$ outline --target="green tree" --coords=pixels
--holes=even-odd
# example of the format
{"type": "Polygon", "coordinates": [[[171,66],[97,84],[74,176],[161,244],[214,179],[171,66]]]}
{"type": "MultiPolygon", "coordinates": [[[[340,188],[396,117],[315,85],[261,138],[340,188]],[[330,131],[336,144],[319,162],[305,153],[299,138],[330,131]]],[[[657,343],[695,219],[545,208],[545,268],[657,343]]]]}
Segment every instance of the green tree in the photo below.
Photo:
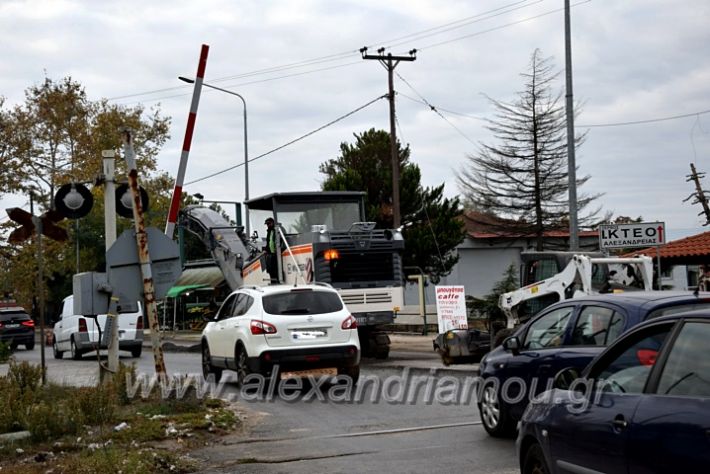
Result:
{"type": "MultiPolygon", "coordinates": [[[[408,146],[403,148],[398,141],[397,146],[400,168],[400,208],[404,230],[405,245],[404,266],[419,266],[436,284],[442,276],[447,275],[458,260],[456,246],[462,242],[465,236],[465,229],[460,217],[462,210],[458,198],[448,199],[443,196],[444,184],[431,188],[422,188],[420,167],[410,161],[410,150],[408,146]]],[[[355,140],[354,144],[343,142],[340,146],[340,156],[321,164],[319,169],[326,177],[321,188],[326,191],[346,190],[366,192],[365,204],[366,218],[377,223],[379,228],[393,228],[390,138],[386,131],[371,129],[361,134],[354,134],[355,140]]]]}
{"type": "MultiPolygon", "coordinates": [[[[514,263],[510,263],[512,264],[505,270],[501,279],[495,283],[490,292],[481,299],[473,298],[468,302],[470,309],[487,320],[488,330],[493,334],[506,327],[507,319],[505,315],[498,305],[499,299],[502,294],[518,289],[519,285],[519,278],[517,269],[514,263]]],[[[496,345],[500,342],[499,340],[496,345]]]]}
{"type": "MultiPolygon", "coordinates": [[[[1,192],[33,193],[36,197],[35,214],[40,214],[52,205],[51,197],[60,185],[71,182],[92,183],[102,171],[101,151],[105,149],[122,150],[121,131],[126,127],[134,131],[134,143],[141,183],[149,192],[151,205],[146,217],[148,225],[164,226],[173,181],[166,173],[155,173],[157,153],[168,137],[169,119],[161,116],[157,108],[147,113],[142,106],[131,107],[109,104],[106,100],[90,101],[79,83],[68,77],[56,82],[47,78],[39,85],[28,87],[25,96],[25,102],[10,109],[0,108],[0,163],[4,166],[0,184],[11,183],[8,187],[0,186],[1,192]]],[[[60,243],[45,239],[44,263],[50,307],[71,292],[71,276],[75,272],[77,241],[80,253],[81,271],[98,270],[105,264],[104,234],[103,187],[95,186],[92,191],[94,195],[94,206],[91,213],[80,221],[78,235],[73,221],[63,221],[59,224],[69,230],[71,241],[60,243]]],[[[0,290],[13,292],[21,303],[29,307],[32,297],[36,292],[36,247],[31,240],[16,246],[0,241],[0,290]]],[[[126,175],[125,160],[116,159],[116,177],[121,181],[126,175]]],[[[132,224],[127,220],[119,219],[119,232],[132,224]]],[[[16,224],[7,222],[2,225],[5,232],[16,224]]]]}
{"type": "MultiPolygon", "coordinates": [[[[561,94],[553,91],[554,82],[558,77],[549,58],[542,58],[539,50],[535,50],[531,58],[529,71],[522,75],[526,84],[514,102],[507,103],[490,99],[496,110],[495,118],[488,120],[487,128],[495,137],[497,144],[481,144],[478,151],[468,157],[469,165],[458,173],[457,180],[467,206],[478,211],[495,215],[507,222],[500,232],[513,232],[536,236],[536,250],[543,250],[545,230],[566,228],[569,217],[568,192],[569,187],[565,109],[561,101],[561,94]]],[[[581,211],[601,195],[585,195],[578,192],[577,209],[581,211]]],[[[599,208],[579,217],[580,226],[593,224],[599,208]]],[[[575,137],[575,146],[579,147],[585,139],[584,134],[575,137]]],[[[589,175],[576,179],[578,188],[588,180],[589,175]]]]}

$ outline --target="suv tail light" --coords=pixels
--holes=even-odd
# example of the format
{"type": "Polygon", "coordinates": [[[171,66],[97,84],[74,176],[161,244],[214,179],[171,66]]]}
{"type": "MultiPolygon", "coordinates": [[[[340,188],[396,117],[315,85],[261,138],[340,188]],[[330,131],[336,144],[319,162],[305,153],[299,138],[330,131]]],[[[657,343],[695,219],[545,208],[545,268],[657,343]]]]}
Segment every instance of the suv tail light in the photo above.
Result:
{"type": "Polygon", "coordinates": [[[252,335],[267,334],[275,334],[277,331],[276,327],[270,324],[260,320],[251,320],[250,327],[251,333],[252,335]]]}
{"type": "Polygon", "coordinates": [[[80,318],[78,321],[78,328],[79,332],[88,332],[86,321],[84,318],[80,318]]]}
{"type": "Polygon", "coordinates": [[[143,317],[142,316],[138,316],[137,320],[136,327],[137,330],[141,330],[144,329],[143,321],[143,317]]]}
{"type": "Polygon", "coordinates": [[[341,329],[346,330],[350,330],[357,329],[357,320],[351,315],[350,315],[345,319],[341,325],[341,329]]]}
{"type": "Polygon", "coordinates": [[[24,321],[21,323],[22,325],[27,327],[34,328],[35,326],[35,324],[33,320],[27,320],[29,321],[24,321]]]}
{"type": "Polygon", "coordinates": [[[636,354],[639,361],[641,365],[646,366],[653,366],[657,360],[658,351],[650,349],[639,349],[636,354]]]}

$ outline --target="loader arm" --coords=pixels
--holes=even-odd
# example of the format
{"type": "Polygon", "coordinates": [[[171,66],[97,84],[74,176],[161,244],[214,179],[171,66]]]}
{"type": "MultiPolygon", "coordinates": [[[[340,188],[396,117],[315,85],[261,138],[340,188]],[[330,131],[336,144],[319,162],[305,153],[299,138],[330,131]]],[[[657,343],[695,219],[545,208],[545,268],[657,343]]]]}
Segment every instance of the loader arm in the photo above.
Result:
{"type": "Polygon", "coordinates": [[[560,272],[548,278],[507,293],[502,294],[499,298],[499,306],[507,318],[507,327],[512,328],[519,322],[520,316],[518,312],[521,303],[555,293],[558,297],[558,301],[581,296],[599,293],[592,285],[593,267],[607,265],[609,278],[606,292],[618,291],[617,288],[627,286],[638,286],[643,285],[643,290],[651,290],[653,274],[652,259],[646,256],[628,258],[614,257],[591,257],[584,255],[574,255],[565,268],[560,272]]]}
{"type": "Polygon", "coordinates": [[[189,206],[180,212],[186,229],[197,236],[209,250],[213,258],[221,270],[230,289],[235,290],[243,285],[242,269],[246,260],[250,258],[250,253],[245,243],[239,233],[239,229],[231,226],[229,222],[217,212],[209,208],[198,206],[189,206]]]}

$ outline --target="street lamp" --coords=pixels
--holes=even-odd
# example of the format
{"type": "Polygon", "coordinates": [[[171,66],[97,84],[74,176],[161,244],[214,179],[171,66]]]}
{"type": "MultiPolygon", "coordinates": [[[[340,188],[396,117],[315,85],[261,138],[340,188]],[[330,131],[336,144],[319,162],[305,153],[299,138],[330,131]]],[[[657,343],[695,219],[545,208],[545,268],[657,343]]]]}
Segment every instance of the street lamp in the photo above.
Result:
{"type": "MultiPolygon", "coordinates": [[[[236,96],[242,101],[244,109],[243,113],[244,131],[244,160],[245,182],[245,201],[249,200],[249,185],[248,162],[247,124],[247,108],[245,99],[238,93],[225,89],[211,85],[207,83],[203,82],[203,86],[236,96]]],[[[248,237],[250,233],[249,208],[245,206],[246,234],[248,237]]],[[[187,78],[179,75],[179,79],[184,82],[191,84],[195,82],[194,79],[187,78]]]]}

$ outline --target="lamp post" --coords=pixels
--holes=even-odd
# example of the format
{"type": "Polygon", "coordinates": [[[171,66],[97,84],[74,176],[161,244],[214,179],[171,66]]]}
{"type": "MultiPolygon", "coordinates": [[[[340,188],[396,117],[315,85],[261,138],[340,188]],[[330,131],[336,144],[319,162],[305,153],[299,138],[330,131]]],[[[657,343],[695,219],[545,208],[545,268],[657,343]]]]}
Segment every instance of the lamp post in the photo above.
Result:
{"type": "MultiPolygon", "coordinates": [[[[243,105],[244,140],[244,160],[245,182],[245,201],[249,200],[249,185],[248,162],[247,124],[247,108],[245,99],[238,93],[203,82],[202,85],[206,87],[226,93],[237,97],[242,101],[243,105]]],[[[245,206],[246,234],[248,237],[250,233],[249,208],[245,206]]],[[[194,79],[187,78],[179,75],[179,79],[184,82],[191,84],[195,82],[194,79]]]]}

